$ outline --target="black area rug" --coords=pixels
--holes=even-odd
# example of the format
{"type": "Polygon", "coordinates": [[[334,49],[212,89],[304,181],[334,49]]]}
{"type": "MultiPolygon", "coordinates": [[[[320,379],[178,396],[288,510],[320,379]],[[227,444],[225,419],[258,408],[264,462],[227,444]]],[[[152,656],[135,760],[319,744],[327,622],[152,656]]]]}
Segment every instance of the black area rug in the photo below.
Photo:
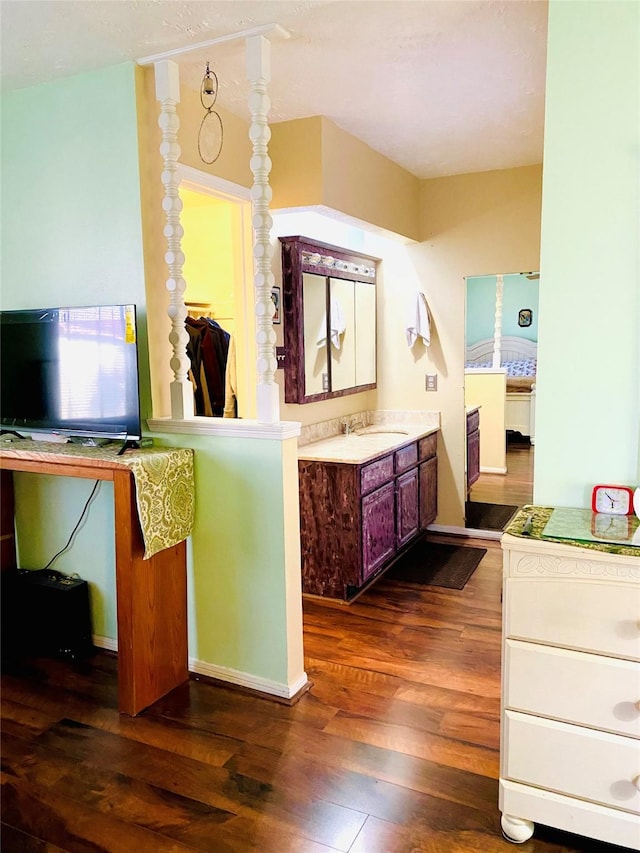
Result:
{"type": "Polygon", "coordinates": [[[431,542],[420,539],[384,574],[386,579],[395,580],[418,584],[456,589],[462,589],[477,567],[485,553],[486,549],[431,542]]]}
{"type": "Polygon", "coordinates": [[[519,508],[518,506],[484,503],[480,502],[470,501],[465,504],[465,509],[466,527],[481,530],[503,530],[507,524],[519,508]]]}

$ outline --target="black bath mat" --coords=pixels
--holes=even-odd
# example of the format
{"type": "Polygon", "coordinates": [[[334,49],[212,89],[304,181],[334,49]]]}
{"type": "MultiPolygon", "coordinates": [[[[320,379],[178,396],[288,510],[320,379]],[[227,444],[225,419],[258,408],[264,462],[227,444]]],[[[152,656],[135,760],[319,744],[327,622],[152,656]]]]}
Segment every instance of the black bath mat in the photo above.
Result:
{"type": "Polygon", "coordinates": [[[465,509],[466,527],[479,530],[503,530],[519,508],[518,506],[495,504],[470,501],[465,504],[465,509]]]}
{"type": "Polygon", "coordinates": [[[462,590],[485,554],[487,549],[454,545],[418,540],[385,574],[386,579],[395,580],[418,584],[462,590]]]}

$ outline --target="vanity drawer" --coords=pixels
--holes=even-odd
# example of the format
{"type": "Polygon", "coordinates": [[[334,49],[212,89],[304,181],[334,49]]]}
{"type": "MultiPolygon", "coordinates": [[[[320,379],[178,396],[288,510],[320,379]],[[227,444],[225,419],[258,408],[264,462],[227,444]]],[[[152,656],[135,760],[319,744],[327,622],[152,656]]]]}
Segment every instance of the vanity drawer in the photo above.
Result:
{"type": "Polygon", "coordinates": [[[362,495],[366,494],[379,486],[392,479],[394,474],[394,467],[393,454],[389,454],[370,463],[362,467],[361,472],[360,486],[362,495]]]}
{"type": "Polygon", "coordinates": [[[479,411],[477,410],[466,415],[467,429],[467,435],[479,429],[479,411]]]}
{"type": "Polygon", "coordinates": [[[396,474],[401,473],[416,465],[418,460],[418,449],[417,442],[416,442],[401,448],[394,453],[395,463],[395,470],[396,474]]]}
{"type": "Polygon", "coordinates": [[[421,439],[418,443],[418,454],[420,461],[430,458],[436,455],[437,451],[437,433],[434,433],[421,439]]]}
{"type": "Polygon", "coordinates": [[[510,711],[504,713],[504,723],[509,750],[503,757],[501,776],[539,788],[640,814],[640,790],[633,784],[638,775],[638,740],[510,711]]]}
{"type": "MultiPolygon", "coordinates": [[[[636,661],[640,660],[640,627],[638,616],[640,609],[640,588],[630,588],[627,584],[599,583],[573,576],[567,579],[533,578],[510,578],[506,581],[505,636],[509,638],[524,639],[541,643],[610,655],[636,661]]],[[[580,571],[582,563],[585,574],[589,571],[588,559],[583,560],[572,558],[576,572],[580,571]]],[[[525,566],[533,566],[539,558],[535,557],[525,566]]]]}
{"type": "Polygon", "coordinates": [[[505,646],[505,669],[506,673],[504,703],[508,708],[640,738],[640,664],[608,657],[512,640],[507,640],[505,646]]]}

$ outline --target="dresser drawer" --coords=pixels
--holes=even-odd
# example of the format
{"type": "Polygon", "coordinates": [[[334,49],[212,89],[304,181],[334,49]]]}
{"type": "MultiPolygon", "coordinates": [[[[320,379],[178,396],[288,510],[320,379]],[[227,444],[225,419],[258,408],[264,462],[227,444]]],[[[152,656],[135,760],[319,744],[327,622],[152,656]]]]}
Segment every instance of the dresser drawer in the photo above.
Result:
{"type": "Polygon", "coordinates": [[[430,458],[436,455],[437,451],[437,433],[434,433],[419,440],[418,445],[418,452],[419,460],[422,461],[430,458]]]}
{"type": "Polygon", "coordinates": [[[640,813],[640,792],[634,783],[640,773],[640,757],[638,740],[518,713],[507,710],[503,722],[509,747],[502,760],[501,777],[634,813],[640,813]]]}
{"type": "MultiPolygon", "coordinates": [[[[504,703],[507,708],[531,713],[640,738],[640,664],[628,661],[507,639],[505,646],[504,668],[506,673],[504,703]]],[[[637,746],[640,762],[640,742],[637,746]]]]}
{"type": "Polygon", "coordinates": [[[378,459],[365,466],[361,469],[361,494],[364,495],[388,481],[392,479],[394,474],[394,468],[393,453],[378,459]]]}
{"type": "Polygon", "coordinates": [[[578,579],[532,579],[509,578],[506,583],[504,624],[506,637],[533,641],[620,657],[630,660],[640,660],[640,588],[613,583],[602,583],[578,579]]]}
{"type": "Polygon", "coordinates": [[[418,463],[418,449],[417,442],[414,443],[401,448],[394,453],[395,463],[395,470],[396,474],[402,473],[418,463]]]}

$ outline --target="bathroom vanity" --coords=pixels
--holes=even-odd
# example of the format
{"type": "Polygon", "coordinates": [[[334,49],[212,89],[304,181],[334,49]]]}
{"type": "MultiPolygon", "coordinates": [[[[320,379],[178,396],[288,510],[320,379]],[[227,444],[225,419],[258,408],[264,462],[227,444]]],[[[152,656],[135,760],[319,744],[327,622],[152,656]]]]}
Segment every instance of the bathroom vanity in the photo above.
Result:
{"type": "Polygon", "coordinates": [[[501,540],[504,556],[503,591],[502,710],[499,803],[504,834],[513,841],[524,842],[532,835],[536,822],[636,850],[640,850],[640,560],[640,547],[631,547],[640,534],[636,517],[603,517],[586,510],[525,507],[510,524],[501,540]],[[618,540],[596,541],[611,522],[618,540]]]}
{"type": "Polygon", "coordinates": [[[371,424],[346,435],[337,435],[302,446],[299,450],[301,549],[303,592],[348,600],[390,565],[395,559],[437,516],[437,435],[439,427],[413,424],[371,424]]]}

